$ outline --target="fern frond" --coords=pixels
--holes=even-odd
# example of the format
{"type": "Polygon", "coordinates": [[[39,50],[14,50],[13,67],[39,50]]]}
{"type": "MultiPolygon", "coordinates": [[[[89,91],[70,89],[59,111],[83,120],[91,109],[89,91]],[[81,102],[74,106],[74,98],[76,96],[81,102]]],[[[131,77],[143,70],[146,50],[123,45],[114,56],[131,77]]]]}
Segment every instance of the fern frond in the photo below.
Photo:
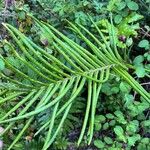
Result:
{"type": "MultiPolygon", "coordinates": [[[[72,23],[68,22],[75,33],[86,43],[88,48],[84,48],[70,39],[52,26],[44,22],[40,22],[35,17],[31,16],[39,27],[47,39],[52,39],[51,44],[53,49],[61,55],[71,67],[69,67],[59,60],[59,59],[48,53],[42,48],[34,43],[27,37],[11,25],[7,24],[3,24],[14,40],[16,44],[15,48],[12,44],[7,41],[4,42],[9,46],[14,57],[18,59],[25,69],[18,68],[13,64],[8,61],[6,57],[0,55],[0,59],[4,61],[6,67],[12,71],[19,80],[12,77],[7,76],[4,71],[0,72],[0,76],[5,81],[1,83],[3,85],[0,94],[3,97],[0,100],[0,105],[5,105],[5,103],[16,99],[16,98],[20,99],[18,103],[5,114],[0,120],[0,124],[9,123],[3,134],[13,127],[16,121],[26,119],[26,123],[22,129],[8,149],[11,149],[18,141],[22,136],[26,130],[31,124],[36,116],[49,109],[51,113],[49,120],[41,126],[35,134],[35,136],[45,129],[48,129],[43,147],[43,150],[48,149],[54,141],[68,116],[71,108],[75,100],[87,83],[88,87],[88,94],[86,110],[83,124],[78,143],[79,146],[83,138],[85,131],[89,124],[89,144],[91,143],[94,132],[94,124],[96,108],[98,99],[102,85],[102,84],[108,80],[112,70],[116,75],[121,77],[125,80],[146,100],[150,103],[150,95],[132,76],[127,73],[128,67],[119,54],[114,39],[113,42],[113,46],[106,40],[105,36],[94,22],[91,18],[91,20],[101,39],[99,39],[93,34],[81,25],[75,25],[72,23]],[[16,117],[11,117],[12,113],[22,106],[24,104],[24,107],[16,117]],[[32,70],[37,77],[36,79],[29,75],[27,71],[28,69],[32,70]],[[67,101],[63,101],[63,99],[68,92],[71,92],[67,101]],[[90,38],[90,40],[80,31],[82,30],[87,33],[90,38]],[[56,119],[61,116],[60,122],[56,125],[56,119]],[[23,83],[24,78],[29,83],[23,83]],[[23,96],[22,100],[19,96],[23,96]],[[12,93],[10,95],[6,93],[12,93]],[[60,105],[61,102],[64,105],[60,105]]],[[[114,34],[113,27],[110,27],[109,33],[113,38],[114,34]]]]}

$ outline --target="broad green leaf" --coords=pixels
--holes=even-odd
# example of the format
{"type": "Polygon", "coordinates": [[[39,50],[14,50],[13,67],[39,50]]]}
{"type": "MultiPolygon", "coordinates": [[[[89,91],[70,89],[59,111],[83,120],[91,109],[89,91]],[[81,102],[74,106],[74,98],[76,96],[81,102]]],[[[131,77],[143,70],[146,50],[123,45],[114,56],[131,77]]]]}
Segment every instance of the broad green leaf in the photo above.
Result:
{"type": "Polygon", "coordinates": [[[109,127],[109,123],[107,121],[103,126],[103,130],[107,130],[109,127]]]}
{"type": "Polygon", "coordinates": [[[136,141],[140,140],[141,136],[138,134],[130,137],[127,137],[128,141],[128,143],[130,146],[134,146],[136,142],[136,141]]]}
{"type": "Polygon", "coordinates": [[[125,143],[126,141],[126,139],[124,135],[124,131],[122,127],[120,126],[116,126],[114,129],[115,134],[117,135],[119,139],[124,141],[125,143]]]}
{"type": "Polygon", "coordinates": [[[126,124],[127,122],[124,117],[123,113],[122,112],[118,110],[119,111],[115,111],[114,113],[117,117],[117,121],[122,124],[126,124]]]}
{"type": "Polygon", "coordinates": [[[130,121],[126,128],[126,130],[130,135],[130,133],[133,134],[134,133],[138,130],[139,124],[138,120],[132,120],[134,121],[130,121]]]}
{"type": "Polygon", "coordinates": [[[139,145],[138,143],[137,150],[146,150],[147,148],[147,146],[145,144],[141,143],[139,145]]]}
{"type": "Polygon", "coordinates": [[[95,129],[96,131],[100,131],[100,130],[102,127],[101,123],[95,123],[95,129]]]}
{"type": "Polygon", "coordinates": [[[115,126],[116,122],[116,120],[111,120],[109,123],[110,126],[115,126]]]}
{"type": "Polygon", "coordinates": [[[129,93],[131,91],[131,87],[128,83],[124,82],[121,82],[119,87],[121,91],[121,92],[125,93],[129,93]]]}
{"type": "Polygon", "coordinates": [[[5,65],[4,61],[0,58],[0,71],[4,70],[5,66],[5,65]]]}
{"type": "Polygon", "coordinates": [[[107,6],[108,11],[110,11],[111,12],[114,8],[115,10],[115,5],[121,1],[119,0],[113,0],[109,1],[109,2],[107,6]]]}
{"type": "Polygon", "coordinates": [[[24,16],[26,15],[24,11],[20,11],[18,14],[19,19],[23,20],[27,17],[24,16]]]}
{"type": "Polygon", "coordinates": [[[106,119],[105,116],[101,115],[97,115],[95,118],[95,123],[105,122],[106,119]]]}
{"type": "Polygon", "coordinates": [[[144,59],[143,55],[140,55],[136,57],[135,58],[133,62],[135,66],[141,64],[144,60],[144,59]]]}
{"type": "Polygon", "coordinates": [[[95,139],[94,144],[96,147],[101,149],[105,147],[105,143],[100,140],[96,140],[95,139]]]}
{"type": "Polygon", "coordinates": [[[132,12],[130,16],[129,14],[128,21],[128,23],[132,23],[137,21],[143,18],[143,16],[135,12],[132,12]]]}
{"type": "Polygon", "coordinates": [[[111,90],[112,94],[117,94],[119,92],[119,88],[117,87],[112,87],[111,90]]]}
{"type": "MultiPolygon", "coordinates": [[[[144,54],[144,57],[146,57],[147,61],[150,61],[150,56],[149,52],[148,52],[144,54]]],[[[149,65],[149,64],[148,63],[148,65],[149,65]]],[[[147,68],[148,68],[148,67],[147,66],[147,68]]]]}
{"type": "Polygon", "coordinates": [[[140,141],[142,142],[140,143],[149,144],[150,140],[149,138],[144,138],[140,141]]]}
{"type": "Polygon", "coordinates": [[[149,41],[144,39],[145,40],[140,41],[138,45],[138,46],[147,50],[148,48],[149,50],[149,41]]]}
{"type": "Polygon", "coordinates": [[[105,135],[104,140],[107,144],[112,144],[113,142],[112,138],[106,136],[105,135]]]}
{"type": "Polygon", "coordinates": [[[115,118],[114,117],[114,115],[110,113],[108,113],[107,115],[106,113],[106,118],[111,119],[115,118]]]}
{"type": "Polygon", "coordinates": [[[150,120],[146,120],[142,122],[142,125],[146,127],[149,127],[150,125],[150,120]]]}
{"type": "Polygon", "coordinates": [[[117,3],[118,10],[121,10],[125,8],[126,6],[126,2],[122,1],[123,2],[117,3]]]}
{"type": "Polygon", "coordinates": [[[136,75],[140,78],[143,78],[146,74],[146,72],[144,66],[142,64],[138,66],[136,66],[136,70],[135,71],[136,75]]]}
{"type": "Polygon", "coordinates": [[[120,15],[116,15],[114,18],[115,23],[118,24],[122,21],[122,16],[120,15]]]}
{"type": "Polygon", "coordinates": [[[132,38],[128,38],[126,41],[126,44],[129,48],[133,43],[133,39],[132,38]]]}
{"type": "Polygon", "coordinates": [[[148,103],[144,101],[142,103],[138,103],[137,107],[137,111],[139,114],[142,113],[142,112],[150,107],[148,103]]]}
{"type": "Polygon", "coordinates": [[[133,1],[131,1],[127,3],[128,8],[131,10],[135,10],[135,11],[139,9],[139,7],[137,3],[133,1]]]}
{"type": "Polygon", "coordinates": [[[133,95],[129,94],[125,94],[124,99],[125,103],[125,107],[129,107],[127,106],[130,105],[133,103],[134,99],[133,95]]]}

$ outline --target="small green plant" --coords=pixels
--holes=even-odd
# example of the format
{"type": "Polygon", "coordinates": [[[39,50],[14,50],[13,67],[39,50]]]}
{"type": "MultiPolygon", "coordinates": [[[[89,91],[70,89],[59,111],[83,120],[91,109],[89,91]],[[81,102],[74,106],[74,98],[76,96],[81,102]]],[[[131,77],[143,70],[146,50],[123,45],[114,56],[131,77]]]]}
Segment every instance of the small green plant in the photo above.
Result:
{"type": "MultiPolygon", "coordinates": [[[[126,149],[130,149],[137,144],[140,150],[140,144],[142,148],[142,141],[148,142],[147,143],[145,146],[147,150],[149,146],[148,140],[149,142],[148,138],[144,138],[140,133],[140,129],[145,128],[149,126],[149,120],[145,120],[144,116],[135,120],[135,116],[142,116],[142,112],[147,108],[150,108],[149,107],[148,105],[146,108],[142,108],[141,110],[136,108],[136,112],[139,112],[135,114],[135,109],[129,110],[128,107],[127,107],[125,116],[121,111],[118,110],[113,113],[109,113],[104,116],[101,115],[96,117],[95,122],[95,129],[97,133],[99,131],[101,135],[99,138],[94,140],[94,144],[97,148],[102,149],[113,149],[122,148],[124,144],[125,145],[124,148],[126,149]],[[110,138],[109,136],[105,136],[105,132],[110,132],[110,138]],[[115,136],[115,140],[112,140],[112,134],[116,135],[115,136]],[[128,116],[132,117],[129,120],[128,116]],[[107,125],[107,129],[106,127],[107,125]]],[[[145,134],[147,133],[146,129],[143,134],[145,134]]],[[[131,104],[136,106],[136,101],[135,104],[131,104]]],[[[142,104],[139,104],[139,106],[142,106],[142,104]]]]}

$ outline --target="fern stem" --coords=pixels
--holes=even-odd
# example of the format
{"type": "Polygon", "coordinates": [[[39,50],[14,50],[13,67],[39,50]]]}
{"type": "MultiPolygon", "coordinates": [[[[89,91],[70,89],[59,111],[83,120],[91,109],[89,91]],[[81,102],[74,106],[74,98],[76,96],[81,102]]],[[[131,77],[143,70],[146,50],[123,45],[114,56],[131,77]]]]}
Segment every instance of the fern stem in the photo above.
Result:
{"type": "Polygon", "coordinates": [[[125,71],[117,69],[113,69],[116,71],[131,85],[144,99],[145,97],[145,101],[146,99],[149,104],[150,102],[150,94],[133,78],[125,71]]]}
{"type": "MultiPolygon", "coordinates": [[[[71,104],[73,102],[74,98],[70,98],[59,110],[57,113],[57,117],[58,116],[68,107],[66,106],[70,106],[68,105],[71,104]]],[[[80,84],[80,85],[84,85],[85,83],[85,78],[83,78],[80,84]]],[[[78,81],[79,83],[80,76],[76,82],[75,87],[74,85],[74,90],[76,88],[78,81]]],[[[80,88],[78,89],[75,90],[77,91],[73,90],[76,92],[74,93],[79,92],[80,88]]]]}
{"type": "Polygon", "coordinates": [[[76,30],[74,31],[78,31],[77,32],[80,36],[87,44],[93,51],[96,55],[97,56],[98,56],[100,60],[103,60],[101,61],[106,63],[105,64],[111,63],[110,59],[107,58],[94,44],[84,36],[76,26],[71,23],[68,23],[76,30]]]}
{"type": "Polygon", "coordinates": [[[35,95],[35,90],[34,90],[30,93],[18,103],[16,103],[18,104],[9,111],[1,118],[0,117],[0,121],[1,121],[5,119],[12,113],[18,109],[22,104],[26,103],[27,99],[28,101],[30,97],[31,98],[33,95],[34,93],[35,95]]]}
{"type": "MultiPolygon", "coordinates": [[[[68,77],[68,75],[62,72],[60,68],[59,70],[57,67],[57,69],[51,65],[37,53],[33,47],[29,44],[29,40],[28,42],[26,35],[25,37],[21,32],[17,32],[19,31],[17,30],[13,27],[8,24],[9,27],[14,30],[14,31],[21,39],[30,50],[31,51],[36,55],[34,56],[38,56],[36,57],[40,59],[39,60],[49,68],[60,74],[62,74],[66,76],[67,75],[68,77]]],[[[59,79],[63,79],[61,77],[56,74],[52,73],[51,74],[51,75],[59,79]]]]}
{"type": "MultiPolygon", "coordinates": [[[[88,96],[86,110],[84,119],[82,127],[79,138],[77,143],[78,145],[79,146],[83,138],[87,124],[89,117],[90,110],[92,97],[92,81],[90,80],[88,80],[88,96]]],[[[92,75],[91,76],[92,78],[92,75]]]]}
{"type": "Polygon", "coordinates": [[[49,108],[58,102],[66,93],[71,87],[72,86],[74,82],[74,77],[68,84],[65,89],[61,94],[62,95],[60,95],[51,102],[44,106],[39,108],[40,109],[34,110],[36,111],[31,111],[31,112],[24,114],[26,115],[19,116],[9,119],[2,121],[0,121],[0,125],[2,123],[12,122],[13,121],[19,120],[25,118],[29,118],[29,117],[37,114],[49,108]]]}
{"type": "MultiPolygon", "coordinates": [[[[97,92],[98,84],[95,82],[93,82],[93,86],[92,91],[93,89],[92,94],[92,102],[91,115],[90,128],[89,132],[90,134],[88,144],[88,146],[91,142],[93,137],[94,127],[95,114],[96,110],[97,100],[98,97],[96,96],[98,95],[97,92]]],[[[98,76],[98,72],[94,74],[94,77],[97,78],[98,76]]]]}
{"type": "Polygon", "coordinates": [[[78,53],[74,51],[75,50],[70,48],[70,47],[59,40],[56,41],[59,42],[60,45],[63,49],[64,50],[69,54],[67,55],[70,55],[74,60],[76,62],[85,70],[89,70],[89,68],[95,69],[94,68],[90,63],[87,62],[89,61],[87,61],[81,57],[78,53]]]}
{"type": "Polygon", "coordinates": [[[49,119],[45,124],[41,126],[39,130],[34,134],[34,138],[36,136],[49,125],[51,121],[50,117],[49,119]]]}
{"type": "Polygon", "coordinates": [[[12,79],[11,78],[7,76],[2,73],[0,73],[0,74],[3,78],[9,80],[7,81],[11,81],[11,82],[16,84],[17,85],[24,87],[31,88],[32,89],[36,87],[30,85],[24,84],[23,83],[16,80],[12,79]]]}
{"type": "Polygon", "coordinates": [[[113,44],[115,55],[116,53],[116,57],[120,60],[121,63],[123,60],[118,52],[117,47],[117,43],[115,35],[114,28],[115,28],[113,24],[112,13],[110,15],[111,26],[110,29],[111,27],[111,32],[108,33],[112,33],[113,44]]]}
{"type": "Polygon", "coordinates": [[[51,137],[52,131],[53,128],[56,115],[59,104],[59,102],[57,103],[56,104],[53,111],[50,124],[49,127],[49,129],[47,135],[45,143],[44,141],[44,145],[42,149],[42,150],[46,150],[47,148],[48,147],[49,147],[48,143],[51,137]]]}
{"type": "Polygon", "coordinates": [[[56,43],[54,43],[55,48],[60,52],[58,53],[61,53],[70,64],[71,62],[71,66],[72,65],[79,71],[83,71],[74,63],[73,62],[67,55],[65,52],[66,52],[77,62],[86,70],[88,70],[88,69],[85,64],[84,66],[81,61],[80,62],[81,56],[78,55],[79,58],[78,58],[74,55],[76,55],[76,52],[75,52],[71,50],[72,51],[68,50],[68,48],[63,44],[65,43],[61,42],[62,41],[58,39],[47,27],[43,25],[43,28],[40,29],[44,32],[48,32],[50,34],[48,35],[47,33],[47,37],[50,38],[52,37],[63,49],[62,51],[60,47],[59,49],[56,43]],[[46,31],[44,31],[45,28],[46,31]]]}
{"type": "MultiPolygon", "coordinates": [[[[56,83],[55,82],[57,81],[52,79],[51,78],[46,76],[42,73],[39,71],[37,71],[39,70],[34,67],[36,66],[34,66],[30,63],[24,59],[20,57],[18,53],[15,51],[13,51],[16,57],[23,63],[30,68],[38,75],[42,77],[48,81],[56,83]]],[[[63,78],[58,78],[61,79],[63,78]]]]}
{"type": "MultiPolygon", "coordinates": [[[[91,17],[90,18],[90,19],[97,30],[99,34],[104,42],[109,52],[112,56],[112,58],[114,58],[116,60],[115,63],[118,62],[118,64],[122,66],[123,68],[128,69],[123,65],[121,65],[123,64],[119,62],[115,56],[113,52],[105,38],[103,34],[99,28],[95,23],[91,17]]],[[[121,58],[119,54],[117,52],[116,49],[115,50],[117,54],[117,57],[119,55],[119,60],[121,58]]]]}
{"type": "Polygon", "coordinates": [[[32,56],[26,49],[23,45],[17,38],[13,32],[7,27],[9,26],[14,32],[14,28],[13,28],[10,26],[9,25],[7,26],[4,24],[5,27],[9,32],[14,39],[15,41],[18,45],[22,51],[33,64],[34,64],[44,72],[49,73],[47,74],[52,75],[52,72],[47,69],[41,64],[33,57],[32,56]]]}
{"type": "Polygon", "coordinates": [[[42,85],[49,85],[44,83],[43,83],[39,81],[35,80],[31,78],[25,74],[23,73],[19,70],[13,66],[5,59],[0,55],[0,58],[3,59],[3,60],[8,67],[13,71],[17,73],[22,77],[34,83],[42,85]]]}
{"type": "Polygon", "coordinates": [[[48,24],[43,22],[45,25],[46,25],[61,37],[62,37],[62,39],[66,42],[78,52],[80,52],[78,53],[82,55],[80,56],[82,56],[90,63],[94,66],[97,67],[99,67],[99,65],[97,64],[104,65],[103,62],[99,63],[99,60],[93,55],[85,49],[76,43],[72,40],[71,40],[67,37],[65,36],[60,32],[52,26],[48,24]]]}
{"type": "MultiPolygon", "coordinates": [[[[55,105],[52,115],[51,120],[49,127],[48,133],[47,134],[46,141],[45,142],[42,150],[43,150],[47,149],[44,147],[47,147],[47,145],[51,137],[51,133],[54,125],[54,123],[56,116],[57,111],[59,104],[59,103],[58,101],[55,105]]],[[[65,87],[67,83],[67,81],[65,85],[64,83],[63,86],[59,92],[59,95],[62,93],[65,88],[65,87]]]]}
{"type": "MultiPolygon", "coordinates": [[[[65,112],[58,126],[58,127],[55,132],[53,136],[49,142],[48,141],[47,147],[43,150],[45,150],[52,144],[55,139],[63,124],[65,120],[66,119],[70,109],[72,105],[72,103],[67,106],[69,107],[67,107],[65,112]]],[[[78,88],[77,87],[76,85],[74,88],[70,99],[74,100],[77,96],[83,87],[85,82],[85,78],[83,78],[78,88]]]]}
{"type": "Polygon", "coordinates": [[[13,100],[19,96],[25,93],[23,92],[14,92],[16,93],[12,93],[9,97],[8,95],[7,97],[0,100],[0,104],[2,104],[8,101],[12,101],[13,100]]]}
{"type": "Polygon", "coordinates": [[[80,72],[84,72],[71,60],[68,56],[69,55],[67,55],[58,47],[56,43],[53,43],[53,44],[58,52],[63,55],[66,60],[78,71],[80,72]]]}
{"type": "Polygon", "coordinates": [[[32,118],[30,118],[27,122],[24,127],[21,131],[17,136],[13,142],[9,147],[8,150],[11,150],[12,148],[18,141],[22,136],[31,123],[32,122],[32,118]]]}
{"type": "MultiPolygon", "coordinates": [[[[18,115],[18,117],[23,115],[33,104],[43,92],[44,90],[44,88],[41,88],[39,91],[30,101],[25,107],[18,115]]],[[[14,122],[11,122],[7,128],[5,129],[1,135],[5,134],[9,129],[13,126],[14,122]]],[[[8,120],[9,120],[9,119],[8,118],[8,120]]],[[[1,121],[0,120],[0,122],[1,122],[1,121]]],[[[2,122],[3,122],[3,121],[2,120],[2,122]]]]}
{"type": "MultiPolygon", "coordinates": [[[[33,47],[34,48],[40,52],[42,54],[55,63],[59,65],[57,66],[60,66],[69,72],[72,72],[72,70],[66,66],[61,62],[53,56],[44,51],[44,50],[31,41],[32,40],[26,39],[33,47]]],[[[61,71],[61,68],[60,71],[56,69],[53,71],[55,71],[67,77],[69,77],[71,76],[61,71]]]]}
{"type": "Polygon", "coordinates": [[[118,61],[114,54],[112,53],[114,52],[110,53],[109,50],[108,52],[104,45],[99,41],[101,40],[99,40],[89,31],[84,27],[81,25],[77,25],[81,28],[92,37],[101,48],[101,50],[103,50],[105,54],[106,52],[106,56],[113,62],[116,63],[117,62],[118,64],[118,61]]]}
{"type": "Polygon", "coordinates": [[[3,96],[5,94],[7,94],[5,93],[9,90],[0,90],[0,96],[3,96]]]}

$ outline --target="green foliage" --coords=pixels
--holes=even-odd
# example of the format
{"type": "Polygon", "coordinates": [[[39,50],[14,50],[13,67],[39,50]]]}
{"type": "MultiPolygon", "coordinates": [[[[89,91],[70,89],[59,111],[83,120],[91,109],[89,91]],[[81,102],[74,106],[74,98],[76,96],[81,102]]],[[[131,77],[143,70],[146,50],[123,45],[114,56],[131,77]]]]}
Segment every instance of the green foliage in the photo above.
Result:
{"type": "Polygon", "coordinates": [[[94,143],[95,146],[100,149],[104,148],[105,144],[100,140],[95,140],[94,143]]]}
{"type": "MultiPolygon", "coordinates": [[[[48,120],[47,122],[43,124],[40,130],[50,124],[50,126],[46,135],[46,140],[44,144],[43,149],[47,149],[54,141],[60,130],[70,110],[72,103],[79,93],[83,87],[87,79],[88,83],[88,101],[83,125],[79,139],[78,144],[80,144],[84,134],[87,124],[89,113],[91,103],[92,105],[91,110],[90,133],[89,139],[88,143],[90,144],[93,136],[95,114],[98,96],[103,82],[108,81],[111,65],[114,67],[114,71],[118,74],[115,75],[120,75],[138,92],[149,102],[149,95],[133,78],[129,81],[130,75],[123,69],[126,68],[125,64],[122,64],[120,55],[118,53],[116,47],[113,51],[106,41],[104,36],[100,30],[93,21],[92,21],[103,40],[107,48],[103,47],[103,44],[99,41],[87,30],[83,26],[79,25],[82,29],[88,33],[101,47],[102,52],[86,38],[74,24],[69,23],[72,28],[76,31],[87,44],[95,54],[99,56],[99,61],[95,58],[93,54],[87,51],[62,34],[52,26],[40,22],[34,18],[36,22],[40,27],[42,31],[45,35],[48,40],[49,37],[56,41],[53,43],[56,50],[63,55],[67,62],[70,63],[71,69],[66,66],[56,58],[44,51],[39,47],[33,43],[26,37],[13,27],[7,24],[3,24],[10,33],[22,51],[22,55],[30,60],[33,64],[33,65],[28,62],[25,58],[21,58],[18,52],[15,51],[11,45],[7,42],[15,56],[28,68],[34,71],[37,75],[42,77],[39,81],[38,77],[37,80],[33,79],[27,75],[23,72],[19,72],[21,68],[15,68],[15,64],[10,62],[1,55],[1,59],[5,62],[5,64],[9,67],[14,71],[31,82],[30,84],[24,84],[26,93],[28,91],[28,87],[32,87],[33,91],[28,93],[23,99],[16,107],[12,109],[1,119],[1,123],[16,121],[25,118],[29,118],[26,124],[20,133],[14,141],[10,146],[9,149],[18,141],[24,132],[29,126],[33,119],[34,115],[41,113],[40,115],[45,114],[48,109],[48,114],[52,114],[45,119],[44,120],[48,120]],[[19,107],[23,103],[29,99],[28,96],[34,93],[36,92],[35,96],[34,96],[19,115],[13,118],[9,119],[5,119],[8,115],[19,107]],[[70,93],[71,96],[67,102],[63,103],[62,107],[58,108],[61,99],[68,91],[73,88],[73,92],[70,93]],[[55,124],[55,118],[59,113],[64,111],[65,108],[66,110],[56,129],[52,130],[55,124]],[[34,102],[41,95],[41,101],[37,105],[33,111],[27,112],[26,111],[34,102]],[[51,59],[55,62],[54,66],[48,64],[46,60],[42,58],[42,54],[51,59]],[[42,65],[38,63],[36,59],[32,56],[28,50],[28,47],[36,57],[44,63],[42,65]],[[63,43],[53,32],[59,34],[67,43],[63,43]],[[41,72],[48,73],[48,77],[38,71],[35,67],[36,64],[41,72]],[[59,66],[61,64],[66,71],[70,72],[70,74],[66,74],[59,66]],[[78,64],[81,67],[79,68],[68,56],[72,57],[78,64]],[[54,96],[54,100],[47,104],[50,96],[54,96]],[[89,59],[88,54],[94,59],[90,60],[93,64],[88,63],[89,59]],[[52,91],[56,88],[60,88],[60,91],[56,93],[52,91]],[[114,63],[119,64],[120,68],[113,66],[113,62],[114,63]],[[74,43],[79,49],[77,49],[74,47],[69,47],[74,43]],[[62,47],[67,54],[60,50],[58,46],[62,47]],[[46,67],[50,67],[53,71],[53,72],[49,72],[46,67]],[[21,38],[22,42],[19,41],[15,34],[21,38]],[[88,67],[92,67],[90,71],[87,71],[88,67]],[[123,75],[124,73],[129,77],[128,79],[123,75]],[[72,78],[66,78],[67,80],[63,77],[69,77],[71,74],[72,78]],[[33,86],[36,82],[37,90],[33,86]],[[85,61],[81,58],[84,56],[87,61],[85,61]],[[61,75],[54,74],[54,72],[58,72],[61,75]],[[95,61],[98,61],[100,66],[97,65],[95,61]],[[85,52],[84,54],[79,50],[81,49],[85,52]],[[91,97],[92,91],[93,87],[93,98],[91,97]],[[43,93],[43,89],[47,89],[45,93],[43,93]],[[38,51],[40,52],[40,55],[36,55],[38,51]],[[27,46],[25,47],[21,44],[23,43],[27,46]],[[56,79],[60,80],[57,84],[56,79]],[[35,52],[34,48],[39,50],[35,52]],[[40,85],[44,85],[40,88],[38,88],[40,85]],[[97,78],[100,74],[100,79],[97,78]],[[45,34],[47,30],[48,34],[45,34]],[[109,61],[107,63],[105,59],[109,61]],[[56,70],[57,67],[60,70],[56,70]],[[49,84],[46,84],[48,80],[49,84]],[[51,136],[52,132],[53,134],[52,138],[51,136]],[[53,118],[49,120],[48,119],[48,118],[53,118]],[[72,48],[75,50],[70,50],[72,48]],[[98,55],[100,54],[103,56],[98,55]]],[[[117,111],[113,114],[115,114],[118,122],[123,124],[127,123],[121,111],[117,111]]],[[[19,85],[23,84],[14,80],[12,83],[12,87],[13,86],[17,89],[19,85]]],[[[106,123],[103,126],[103,130],[107,130],[110,124],[106,123]]],[[[106,117],[99,116],[100,122],[104,122],[106,117]]],[[[119,132],[119,129],[115,127],[115,132],[118,136],[119,132]]],[[[0,102],[2,103],[10,99],[7,97],[0,102]]],[[[122,139],[125,143],[125,137],[124,139],[120,134],[119,139],[122,139]]],[[[2,77],[9,78],[4,75],[2,72],[2,77]]],[[[44,115],[44,119],[45,117],[48,115],[44,115]]],[[[40,120],[43,120],[40,116],[40,120]]]]}
{"type": "Polygon", "coordinates": [[[129,0],[127,3],[128,8],[131,10],[135,10],[135,11],[139,9],[139,7],[137,3],[133,1],[131,1],[129,0]]]}
{"type": "Polygon", "coordinates": [[[140,41],[138,45],[140,48],[144,48],[146,50],[150,49],[149,48],[149,41],[147,40],[144,40],[140,41]]]}
{"type": "Polygon", "coordinates": [[[13,147],[13,149],[30,149],[37,150],[45,149],[50,145],[49,149],[63,150],[70,149],[101,149],[118,150],[123,149],[128,150],[132,149],[143,150],[149,150],[150,142],[148,137],[149,133],[149,98],[149,88],[150,66],[149,25],[150,2],[142,0],[137,1],[129,0],[109,0],[111,1],[85,0],[81,1],[75,0],[46,0],[16,1],[13,5],[5,9],[5,5],[0,0],[0,22],[7,22],[5,28],[1,27],[0,46],[0,52],[1,56],[0,61],[0,106],[1,113],[0,122],[1,126],[5,129],[1,139],[5,143],[4,150],[13,147]],[[37,20],[30,17],[27,13],[32,13],[37,19],[45,21],[41,23],[37,20]],[[104,72],[104,77],[109,76],[105,82],[99,82],[104,72]],[[76,84],[78,84],[77,89],[76,95],[72,95],[76,84]],[[81,86],[83,79],[85,79],[85,83],[81,86]],[[94,22],[90,21],[89,14],[94,22]],[[66,19],[72,22],[68,24],[66,19]],[[17,30],[8,24],[15,26],[17,30]],[[13,35],[13,40],[9,37],[13,35]],[[101,88],[99,94],[98,87],[101,88]],[[45,104],[41,102],[45,99],[45,104]],[[9,36],[6,29],[10,32],[9,36]],[[39,104],[41,107],[36,106],[39,104]]]}
{"type": "Polygon", "coordinates": [[[3,60],[1,58],[0,60],[0,69],[1,71],[4,70],[5,66],[5,64],[3,60]]]}

